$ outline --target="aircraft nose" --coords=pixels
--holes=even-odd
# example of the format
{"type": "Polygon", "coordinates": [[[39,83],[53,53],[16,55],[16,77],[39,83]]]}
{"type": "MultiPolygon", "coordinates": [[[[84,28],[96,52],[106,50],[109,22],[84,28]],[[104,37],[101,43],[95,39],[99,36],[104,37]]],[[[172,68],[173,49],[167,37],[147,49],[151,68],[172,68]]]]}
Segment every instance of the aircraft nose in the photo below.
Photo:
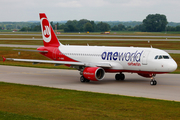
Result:
{"type": "Polygon", "coordinates": [[[173,60],[170,65],[169,68],[170,72],[172,72],[176,70],[177,68],[177,63],[173,60]]]}

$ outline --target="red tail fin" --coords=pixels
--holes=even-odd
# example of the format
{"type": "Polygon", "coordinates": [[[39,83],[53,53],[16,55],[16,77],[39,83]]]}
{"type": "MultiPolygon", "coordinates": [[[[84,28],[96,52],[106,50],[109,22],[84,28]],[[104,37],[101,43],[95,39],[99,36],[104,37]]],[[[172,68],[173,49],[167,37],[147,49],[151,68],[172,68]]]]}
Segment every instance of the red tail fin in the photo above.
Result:
{"type": "Polygon", "coordinates": [[[40,18],[41,22],[41,27],[43,39],[44,45],[46,47],[56,47],[60,46],[60,43],[55,34],[47,18],[45,13],[39,13],[40,18]]]}

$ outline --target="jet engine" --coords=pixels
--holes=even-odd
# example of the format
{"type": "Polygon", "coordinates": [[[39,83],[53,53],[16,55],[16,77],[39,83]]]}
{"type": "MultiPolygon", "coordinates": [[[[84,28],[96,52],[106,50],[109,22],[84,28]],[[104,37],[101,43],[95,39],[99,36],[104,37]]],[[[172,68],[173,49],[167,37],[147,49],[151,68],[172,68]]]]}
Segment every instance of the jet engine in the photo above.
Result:
{"type": "Polygon", "coordinates": [[[83,74],[84,78],[85,78],[92,81],[99,81],[103,79],[105,75],[105,72],[103,68],[99,67],[86,67],[83,72],[83,74]]]}

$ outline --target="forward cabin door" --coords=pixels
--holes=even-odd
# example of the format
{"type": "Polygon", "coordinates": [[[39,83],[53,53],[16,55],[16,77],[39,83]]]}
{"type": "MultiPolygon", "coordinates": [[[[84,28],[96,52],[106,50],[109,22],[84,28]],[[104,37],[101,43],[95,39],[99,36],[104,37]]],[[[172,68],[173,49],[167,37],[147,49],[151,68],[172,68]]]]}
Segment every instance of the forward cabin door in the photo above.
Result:
{"type": "Polygon", "coordinates": [[[142,60],[142,65],[148,65],[148,58],[150,51],[146,51],[143,53],[142,60]]]}

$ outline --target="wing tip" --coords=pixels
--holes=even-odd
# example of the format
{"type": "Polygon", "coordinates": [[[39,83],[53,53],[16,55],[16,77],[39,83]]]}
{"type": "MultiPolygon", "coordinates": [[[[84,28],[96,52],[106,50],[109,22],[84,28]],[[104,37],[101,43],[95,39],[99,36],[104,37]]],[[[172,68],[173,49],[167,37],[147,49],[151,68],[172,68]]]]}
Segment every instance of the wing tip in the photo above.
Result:
{"type": "Polygon", "coordinates": [[[3,61],[3,62],[7,59],[3,56],[2,55],[3,61]]]}

